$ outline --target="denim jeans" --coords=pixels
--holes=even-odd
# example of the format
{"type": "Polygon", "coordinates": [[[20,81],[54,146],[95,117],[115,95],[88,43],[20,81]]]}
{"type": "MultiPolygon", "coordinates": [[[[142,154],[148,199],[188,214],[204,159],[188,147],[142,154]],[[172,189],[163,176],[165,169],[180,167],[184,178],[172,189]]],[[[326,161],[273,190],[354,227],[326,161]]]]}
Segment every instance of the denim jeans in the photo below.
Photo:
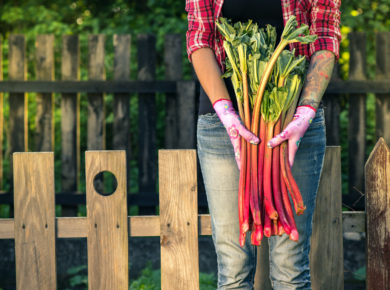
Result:
{"type": "MultiPolygon", "coordinates": [[[[197,143],[197,149],[204,181],[212,225],[212,236],[217,255],[218,269],[218,289],[252,289],[256,264],[256,247],[250,244],[250,235],[248,233],[245,246],[240,248],[239,241],[238,206],[238,194],[239,172],[235,159],[232,145],[225,129],[216,114],[207,114],[198,116],[197,143]]],[[[312,231],[312,219],[320,176],[322,168],[326,142],[324,116],[323,109],[319,108],[313,121],[301,141],[292,169],[293,175],[300,189],[306,209],[303,215],[295,216],[299,237],[298,243],[289,240],[288,235],[273,236],[269,239],[270,257],[270,278],[274,289],[311,289],[309,262],[310,239],[312,231]]]]}

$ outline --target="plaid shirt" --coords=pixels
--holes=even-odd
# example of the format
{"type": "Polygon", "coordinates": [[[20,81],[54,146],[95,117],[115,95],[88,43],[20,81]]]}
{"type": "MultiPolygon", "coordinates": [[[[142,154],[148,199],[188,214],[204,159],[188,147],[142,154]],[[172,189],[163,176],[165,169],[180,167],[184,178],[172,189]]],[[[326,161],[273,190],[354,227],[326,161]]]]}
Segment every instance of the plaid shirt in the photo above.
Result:
{"type": "MultiPolygon", "coordinates": [[[[310,58],[313,53],[320,50],[328,50],[333,52],[338,60],[339,56],[339,44],[341,36],[339,27],[340,21],[340,9],[341,0],[281,0],[282,4],[283,18],[284,24],[288,20],[290,16],[295,15],[297,19],[298,24],[307,24],[310,28],[310,34],[315,34],[319,37],[315,42],[307,45],[296,43],[290,44],[290,49],[296,49],[297,54],[304,55],[310,58]]],[[[216,28],[215,22],[221,14],[223,0],[186,0],[186,4],[185,8],[188,13],[188,29],[186,34],[188,59],[191,61],[191,54],[198,49],[204,47],[209,47],[214,50],[217,61],[222,71],[224,71],[224,65],[225,53],[223,47],[223,40],[221,35],[216,28]]]]}

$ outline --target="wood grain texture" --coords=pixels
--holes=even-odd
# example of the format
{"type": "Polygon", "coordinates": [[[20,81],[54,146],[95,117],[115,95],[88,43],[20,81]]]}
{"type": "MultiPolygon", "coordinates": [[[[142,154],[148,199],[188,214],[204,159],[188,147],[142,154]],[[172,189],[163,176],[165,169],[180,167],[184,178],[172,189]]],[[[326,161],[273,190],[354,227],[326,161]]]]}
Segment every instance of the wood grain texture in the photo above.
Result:
{"type": "MultiPolygon", "coordinates": [[[[130,113],[129,115],[130,107],[130,95],[125,93],[116,93],[114,96],[113,112],[114,116],[113,128],[114,132],[113,137],[113,149],[126,151],[126,163],[129,169],[130,151],[130,113]]],[[[125,81],[129,79],[130,75],[130,60],[131,36],[127,33],[122,35],[114,35],[113,41],[115,50],[114,57],[114,79],[118,81],[125,81]]],[[[127,178],[129,181],[129,173],[127,178]]]]}
{"type": "MultiPolygon", "coordinates": [[[[390,32],[380,32],[376,34],[376,80],[388,81],[390,77],[390,32]]],[[[390,144],[390,91],[386,94],[376,94],[376,106],[375,110],[376,120],[376,137],[378,138],[383,137],[387,144],[390,144]]]]}
{"type": "MultiPolygon", "coordinates": [[[[182,36],[179,34],[166,34],[165,37],[164,57],[165,73],[165,79],[170,80],[177,81],[182,79],[182,36]]],[[[177,149],[178,147],[177,140],[178,142],[178,132],[179,128],[178,115],[178,106],[177,93],[166,93],[166,102],[165,106],[166,110],[165,123],[165,149],[177,149]]]]}
{"type": "MultiPolygon", "coordinates": [[[[79,182],[78,177],[80,169],[80,101],[78,93],[63,93],[61,97],[61,189],[65,192],[77,191],[79,182]]],[[[62,37],[62,41],[61,77],[63,81],[77,81],[80,77],[80,54],[79,39],[77,35],[66,35],[62,37]]],[[[73,206],[63,205],[62,210],[62,216],[76,216],[77,211],[77,207],[73,206]]]]}
{"type": "Polygon", "coordinates": [[[329,146],[326,150],[321,178],[317,195],[316,206],[313,218],[313,230],[311,240],[310,262],[312,282],[312,288],[315,290],[334,290],[343,289],[344,285],[343,248],[342,210],[341,189],[341,175],[340,146],[329,146]]]}
{"type": "Polygon", "coordinates": [[[86,151],[86,177],[88,232],[87,236],[88,256],[88,271],[89,289],[128,289],[128,278],[129,274],[128,263],[128,235],[126,190],[126,172],[125,151],[86,151]],[[96,192],[93,183],[95,176],[102,171],[109,171],[116,176],[117,184],[117,189],[113,194],[105,196],[96,192]]]}
{"type": "MultiPolygon", "coordinates": [[[[7,158],[10,158],[11,168],[10,175],[12,181],[12,152],[23,152],[28,150],[28,123],[27,115],[28,117],[27,104],[27,97],[25,93],[9,93],[9,117],[8,140],[8,146],[6,154],[7,158]]],[[[26,58],[25,39],[24,35],[16,35],[9,35],[9,55],[8,78],[11,80],[26,80],[26,69],[27,71],[26,58]]]]}
{"type": "MultiPolygon", "coordinates": [[[[323,98],[324,111],[325,115],[326,131],[326,140],[328,146],[340,146],[340,100],[339,95],[335,94],[326,93],[323,98]]],[[[336,81],[340,80],[338,67],[339,66],[335,65],[331,81],[336,81]]]]}
{"type": "MultiPolygon", "coordinates": [[[[0,92],[0,152],[3,152],[3,132],[4,126],[3,107],[3,101],[4,97],[2,92],[0,92]]],[[[3,188],[3,154],[0,154],[0,188],[3,188]]],[[[2,53],[0,53],[0,84],[3,80],[3,68],[2,53]]],[[[0,52],[2,52],[2,41],[0,37],[0,52]]]]}
{"type": "MultiPolygon", "coordinates": [[[[157,153],[156,126],[156,104],[155,93],[150,94],[139,94],[139,112],[138,116],[139,132],[143,132],[139,136],[139,154],[138,158],[139,178],[139,190],[142,192],[154,192],[156,187],[157,173],[157,153]]],[[[155,72],[156,68],[156,39],[154,35],[138,35],[137,39],[138,59],[138,80],[147,81],[155,80],[156,76],[155,72]]],[[[155,207],[139,207],[139,214],[155,214],[155,207]]]]}
{"type": "Polygon", "coordinates": [[[14,220],[15,242],[16,280],[17,289],[23,290],[28,289],[56,289],[55,234],[54,163],[54,155],[51,151],[50,153],[13,153],[14,165],[14,196],[15,216],[14,220]]]}
{"type": "MultiPolygon", "coordinates": [[[[54,145],[54,96],[50,93],[38,93],[36,97],[37,106],[36,119],[35,151],[53,151],[54,145]]],[[[54,80],[54,35],[38,35],[35,42],[36,52],[36,76],[37,80],[47,80],[51,81],[54,80]]]]}
{"type": "Polygon", "coordinates": [[[366,285],[368,290],[381,289],[386,290],[390,289],[390,187],[390,151],[384,139],[380,138],[371,153],[365,167],[366,183],[366,199],[367,221],[366,249],[367,259],[367,268],[366,285]]]}
{"type": "MultiPolygon", "coordinates": [[[[349,185],[348,200],[344,200],[345,204],[354,209],[360,210],[364,210],[364,200],[361,194],[364,193],[364,167],[365,161],[366,139],[366,94],[357,94],[352,97],[353,101],[349,101],[349,113],[348,117],[349,122],[348,129],[348,144],[349,176],[348,174],[349,185]]],[[[349,34],[350,52],[350,58],[349,63],[350,67],[349,76],[351,80],[366,80],[366,37],[365,33],[358,32],[354,32],[349,34]]]]}
{"type": "Polygon", "coordinates": [[[196,103],[195,105],[196,89],[195,82],[177,82],[178,104],[178,124],[180,124],[178,135],[178,148],[183,149],[196,149],[196,131],[195,133],[196,125],[196,103]]]}
{"type": "Polygon", "coordinates": [[[160,212],[161,234],[160,238],[161,248],[161,286],[163,290],[199,289],[199,271],[198,238],[197,191],[196,162],[196,154],[195,150],[159,150],[159,164],[160,212]]]}
{"type": "MultiPolygon", "coordinates": [[[[88,113],[87,136],[87,146],[88,150],[100,150],[105,148],[105,123],[104,94],[100,93],[88,93],[88,113]]],[[[99,34],[97,35],[89,35],[88,40],[88,49],[89,53],[88,68],[88,80],[105,80],[105,68],[104,64],[105,48],[104,49],[105,41],[105,35],[99,34]]]]}

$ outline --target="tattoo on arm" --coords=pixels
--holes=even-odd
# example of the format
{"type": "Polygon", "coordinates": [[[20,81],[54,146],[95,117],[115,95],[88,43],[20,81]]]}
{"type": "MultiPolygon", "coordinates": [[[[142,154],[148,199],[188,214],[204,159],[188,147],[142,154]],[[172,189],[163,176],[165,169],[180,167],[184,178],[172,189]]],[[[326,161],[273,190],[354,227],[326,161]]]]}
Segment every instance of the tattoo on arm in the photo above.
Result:
{"type": "Polygon", "coordinates": [[[329,83],[332,73],[334,66],[335,60],[335,56],[332,52],[325,50],[315,52],[312,56],[308,70],[305,83],[302,92],[299,103],[299,105],[309,105],[317,109],[324,93],[329,83]]]}

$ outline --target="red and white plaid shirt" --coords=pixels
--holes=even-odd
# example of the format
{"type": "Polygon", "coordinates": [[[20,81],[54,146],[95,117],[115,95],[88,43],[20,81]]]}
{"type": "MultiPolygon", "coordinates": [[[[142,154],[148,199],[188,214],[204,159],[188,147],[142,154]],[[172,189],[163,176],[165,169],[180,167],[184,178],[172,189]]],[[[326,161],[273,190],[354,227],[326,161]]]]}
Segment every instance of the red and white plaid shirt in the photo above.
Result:
{"type": "MultiPolygon", "coordinates": [[[[288,20],[290,16],[295,15],[297,19],[298,24],[307,24],[310,28],[310,34],[315,34],[319,37],[315,42],[307,45],[296,43],[290,45],[290,49],[295,48],[297,54],[304,55],[310,58],[313,53],[320,50],[328,50],[333,52],[338,60],[339,56],[339,44],[341,37],[339,26],[340,22],[340,9],[341,0],[281,0],[282,4],[283,18],[284,24],[288,20]]],[[[186,0],[186,4],[185,8],[188,13],[188,30],[186,34],[188,59],[191,61],[191,54],[198,49],[204,47],[209,47],[214,50],[217,61],[222,71],[224,71],[224,65],[225,53],[223,47],[223,40],[221,35],[216,28],[215,22],[221,14],[223,0],[186,0]]]]}

